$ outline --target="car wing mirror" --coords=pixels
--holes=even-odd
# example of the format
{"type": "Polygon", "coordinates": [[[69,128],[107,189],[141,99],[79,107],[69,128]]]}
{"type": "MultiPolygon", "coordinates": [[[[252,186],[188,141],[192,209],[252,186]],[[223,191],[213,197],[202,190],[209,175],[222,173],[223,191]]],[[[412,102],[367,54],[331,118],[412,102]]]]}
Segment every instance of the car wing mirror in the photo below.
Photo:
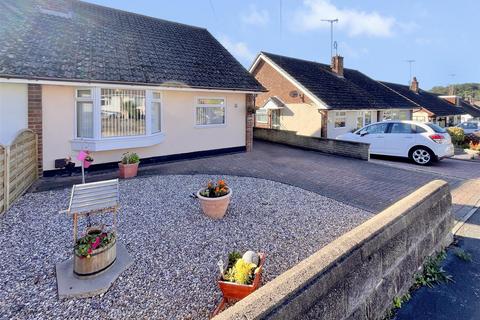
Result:
{"type": "Polygon", "coordinates": [[[368,134],[368,131],[366,130],[361,130],[360,132],[360,136],[362,136],[362,137],[368,134]]]}

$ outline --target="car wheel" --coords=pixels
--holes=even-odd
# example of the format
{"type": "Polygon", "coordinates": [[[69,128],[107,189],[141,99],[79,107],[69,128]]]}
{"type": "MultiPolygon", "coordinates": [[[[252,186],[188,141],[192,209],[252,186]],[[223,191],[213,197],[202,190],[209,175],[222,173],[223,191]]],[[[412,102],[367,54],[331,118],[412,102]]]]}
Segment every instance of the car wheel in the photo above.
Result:
{"type": "Polygon", "coordinates": [[[415,147],[411,152],[410,157],[412,161],[419,165],[428,165],[432,163],[434,161],[435,157],[434,155],[429,149],[421,147],[415,147]]]}

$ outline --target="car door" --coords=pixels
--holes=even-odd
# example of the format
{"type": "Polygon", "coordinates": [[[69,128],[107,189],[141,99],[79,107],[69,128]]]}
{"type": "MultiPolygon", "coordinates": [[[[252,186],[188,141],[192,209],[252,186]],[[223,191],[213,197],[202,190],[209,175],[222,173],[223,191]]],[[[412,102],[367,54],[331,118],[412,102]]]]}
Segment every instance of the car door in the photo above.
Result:
{"type": "Polygon", "coordinates": [[[385,138],[389,123],[385,123],[376,123],[369,126],[362,130],[363,134],[360,135],[359,142],[370,143],[370,153],[377,154],[385,154],[387,146],[385,144],[385,138]]]}
{"type": "Polygon", "coordinates": [[[413,125],[409,123],[401,122],[395,122],[391,124],[387,134],[385,136],[386,154],[394,156],[398,156],[407,157],[409,151],[415,144],[416,131],[413,125]]]}

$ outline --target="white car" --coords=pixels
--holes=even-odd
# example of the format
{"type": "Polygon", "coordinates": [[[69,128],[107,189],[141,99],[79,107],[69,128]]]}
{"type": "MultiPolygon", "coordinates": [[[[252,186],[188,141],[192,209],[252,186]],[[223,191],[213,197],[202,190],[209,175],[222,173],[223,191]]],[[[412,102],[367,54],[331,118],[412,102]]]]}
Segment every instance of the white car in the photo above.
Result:
{"type": "Polygon", "coordinates": [[[469,121],[458,124],[459,125],[455,126],[463,129],[465,134],[469,134],[477,132],[480,132],[480,122],[474,121],[469,121]]]}
{"type": "Polygon", "coordinates": [[[413,121],[384,121],[371,124],[357,130],[352,133],[348,133],[338,136],[337,139],[358,142],[370,143],[370,153],[373,154],[403,157],[409,158],[419,165],[426,165],[446,157],[451,157],[454,153],[454,149],[450,136],[444,128],[432,123],[421,123],[413,121]]]}

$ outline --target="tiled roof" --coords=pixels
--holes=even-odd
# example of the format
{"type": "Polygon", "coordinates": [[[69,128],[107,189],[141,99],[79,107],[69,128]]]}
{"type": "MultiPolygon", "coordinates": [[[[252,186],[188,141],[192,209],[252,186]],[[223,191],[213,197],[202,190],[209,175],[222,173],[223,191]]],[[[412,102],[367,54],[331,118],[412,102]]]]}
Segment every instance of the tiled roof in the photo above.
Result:
{"type": "Polygon", "coordinates": [[[407,85],[395,84],[396,83],[381,82],[385,85],[402,95],[416,103],[420,107],[424,108],[432,113],[437,116],[441,116],[456,115],[465,114],[465,111],[461,108],[455,106],[436,95],[436,94],[420,89],[418,93],[413,92],[407,85]]]}
{"type": "Polygon", "coordinates": [[[261,86],[240,64],[206,29],[163,20],[74,0],[1,0],[0,5],[0,77],[26,78],[33,79],[145,84],[257,91],[264,90],[261,86]]]}
{"type": "Polygon", "coordinates": [[[344,77],[340,77],[331,71],[330,66],[325,64],[262,52],[269,59],[286,72],[320,100],[327,104],[330,109],[384,109],[399,108],[412,109],[416,107],[413,103],[360,72],[352,69],[344,69],[344,77]]]}
{"type": "Polygon", "coordinates": [[[474,106],[470,104],[466,101],[462,99],[460,99],[460,107],[468,114],[475,118],[480,117],[480,107],[474,106]]]}

